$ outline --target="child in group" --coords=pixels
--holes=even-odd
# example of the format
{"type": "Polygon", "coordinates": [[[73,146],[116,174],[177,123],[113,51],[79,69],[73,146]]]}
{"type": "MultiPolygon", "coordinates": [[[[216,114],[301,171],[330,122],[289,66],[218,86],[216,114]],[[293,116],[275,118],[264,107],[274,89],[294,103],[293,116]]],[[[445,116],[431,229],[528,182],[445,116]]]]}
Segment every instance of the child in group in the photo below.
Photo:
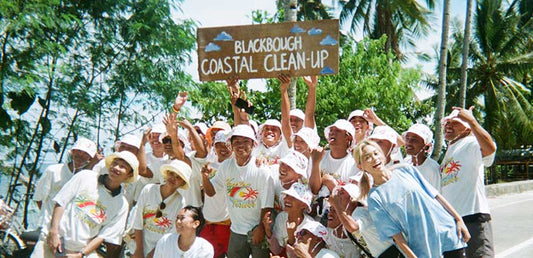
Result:
{"type": "Polygon", "coordinates": [[[173,228],[174,220],[178,212],[183,206],[184,203],[183,196],[176,190],[181,189],[188,190],[191,171],[191,167],[184,162],[178,160],[174,160],[169,163],[161,166],[160,171],[165,180],[165,184],[149,184],[144,187],[139,197],[133,220],[133,227],[135,230],[135,235],[136,249],[133,257],[145,257],[153,254],[153,250],[157,241],[165,234],[170,232],[173,228]]]}
{"type": "Polygon", "coordinates": [[[214,253],[212,245],[206,240],[196,236],[205,222],[201,209],[193,206],[186,206],[180,210],[176,218],[175,223],[176,233],[170,233],[165,235],[157,242],[153,258],[204,258],[213,257],[214,253]]]}
{"type": "Polygon", "coordinates": [[[309,257],[318,258],[339,258],[338,254],[326,248],[326,239],[328,238],[328,234],[326,229],[321,223],[314,221],[306,223],[296,232],[297,238],[297,243],[294,244],[294,246],[288,246],[288,257],[292,257],[305,258],[309,257]]]}
{"type": "Polygon", "coordinates": [[[465,243],[469,240],[470,236],[462,219],[452,206],[426,181],[414,167],[406,164],[391,167],[387,167],[385,156],[379,145],[369,140],[366,140],[357,145],[353,152],[357,165],[364,173],[360,181],[361,194],[363,198],[368,195],[368,203],[370,214],[376,226],[381,240],[393,239],[400,250],[408,257],[465,257],[465,243]],[[373,185],[371,189],[368,173],[373,177],[373,185]]]}

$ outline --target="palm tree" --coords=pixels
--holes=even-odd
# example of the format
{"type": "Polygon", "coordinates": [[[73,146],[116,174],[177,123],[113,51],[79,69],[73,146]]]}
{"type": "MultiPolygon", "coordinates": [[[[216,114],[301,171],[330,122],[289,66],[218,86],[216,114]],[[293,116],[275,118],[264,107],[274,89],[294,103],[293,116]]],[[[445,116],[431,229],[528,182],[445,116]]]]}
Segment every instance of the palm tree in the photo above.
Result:
{"type": "Polygon", "coordinates": [[[340,20],[342,25],[349,24],[353,33],[362,25],[363,33],[370,35],[374,39],[380,38],[383,34],[387,34],[386,50],[393,51],[397,57],[401,58],[400,45],[404,43],[414,45],[414,41],[422,35],[426,34],[429,24],[427,19],[434,7],[434,0],[425,0],[425,7],[418,0],[340,0],[341,4],[344,3],[340,14],[340,20]]]}

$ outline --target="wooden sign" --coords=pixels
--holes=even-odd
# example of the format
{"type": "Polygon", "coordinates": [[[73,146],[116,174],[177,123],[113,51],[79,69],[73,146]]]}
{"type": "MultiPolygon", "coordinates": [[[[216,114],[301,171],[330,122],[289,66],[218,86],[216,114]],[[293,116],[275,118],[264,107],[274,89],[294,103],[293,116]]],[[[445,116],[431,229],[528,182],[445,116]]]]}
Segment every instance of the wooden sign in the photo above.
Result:
{"type": "Polygon", "coordinates": [[[338,20],[318,20],[316,21],[289,22],[274,24],[267,24],[242,26],[199,28],[197,32],[199,78],[203,81],[224,80],[234,75],[238,75],[240,79],[277,77],[281,73],[288,74],[294,77],[308,75],[329,75],[338,73],[339,45],[339,25],[338,20]]]}

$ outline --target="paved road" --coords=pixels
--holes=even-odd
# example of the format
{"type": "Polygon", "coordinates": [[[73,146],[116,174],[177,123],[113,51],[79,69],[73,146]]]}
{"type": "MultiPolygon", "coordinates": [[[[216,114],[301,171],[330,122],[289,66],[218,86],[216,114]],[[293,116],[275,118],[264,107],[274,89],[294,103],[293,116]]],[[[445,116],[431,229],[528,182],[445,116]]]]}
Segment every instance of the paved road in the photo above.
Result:
{"type": "Polygon", "coordinates": [[[533,190],[519,194],[504,195],[488,199],[490,204],[493,222],[492,222],[496,256],[497,258],[512,257],[533,257],[533,190]]]}

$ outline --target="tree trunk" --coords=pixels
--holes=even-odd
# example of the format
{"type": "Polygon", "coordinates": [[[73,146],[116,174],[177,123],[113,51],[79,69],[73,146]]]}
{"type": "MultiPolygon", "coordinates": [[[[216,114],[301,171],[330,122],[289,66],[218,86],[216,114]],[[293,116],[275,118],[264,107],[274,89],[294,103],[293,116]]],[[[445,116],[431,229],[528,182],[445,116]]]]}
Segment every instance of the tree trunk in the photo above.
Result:
{"type": "Polygon", "coordinates": [[[471,28],[472,13],[473,5],[474,0],[467,0],[467,9],[465,21],[464,37],[463,41],[462,60],[460,80],[460,103],[461,107],[465,108],[466,104],[466,99],[467,77],[468,58],[471,28]]]}
{"type": "Polygon", "coordinates": [[[446,99],[446,80],[447,58],[447,49],[449,34],[449,18],[450,0],[444,0],[443,7],[444,5],[443,12],[442,28],[441,41],[440,53],[439,66],[439,85],[438,90],[437,109],[435,113],[435,147],[432,156],[433,159],[438,160],[440,158],[443,140],[443,130],[442,126],[441,121],[444,116],[446,99]]]}
{"type": "MultiPolygon", "coordinates": [[[[285,21],[296,21],[297,19],[297,8],[298,4],[297,0],[285,0],[285,18],[284,16],[285,21]]],[[[296,108],[296,101],[297,89],[296,85],[297,81],[296,79],[293,79],[290,84],[288,88],[288,93],[290,105],[290,109],[292,109],[296,108]]]]}

